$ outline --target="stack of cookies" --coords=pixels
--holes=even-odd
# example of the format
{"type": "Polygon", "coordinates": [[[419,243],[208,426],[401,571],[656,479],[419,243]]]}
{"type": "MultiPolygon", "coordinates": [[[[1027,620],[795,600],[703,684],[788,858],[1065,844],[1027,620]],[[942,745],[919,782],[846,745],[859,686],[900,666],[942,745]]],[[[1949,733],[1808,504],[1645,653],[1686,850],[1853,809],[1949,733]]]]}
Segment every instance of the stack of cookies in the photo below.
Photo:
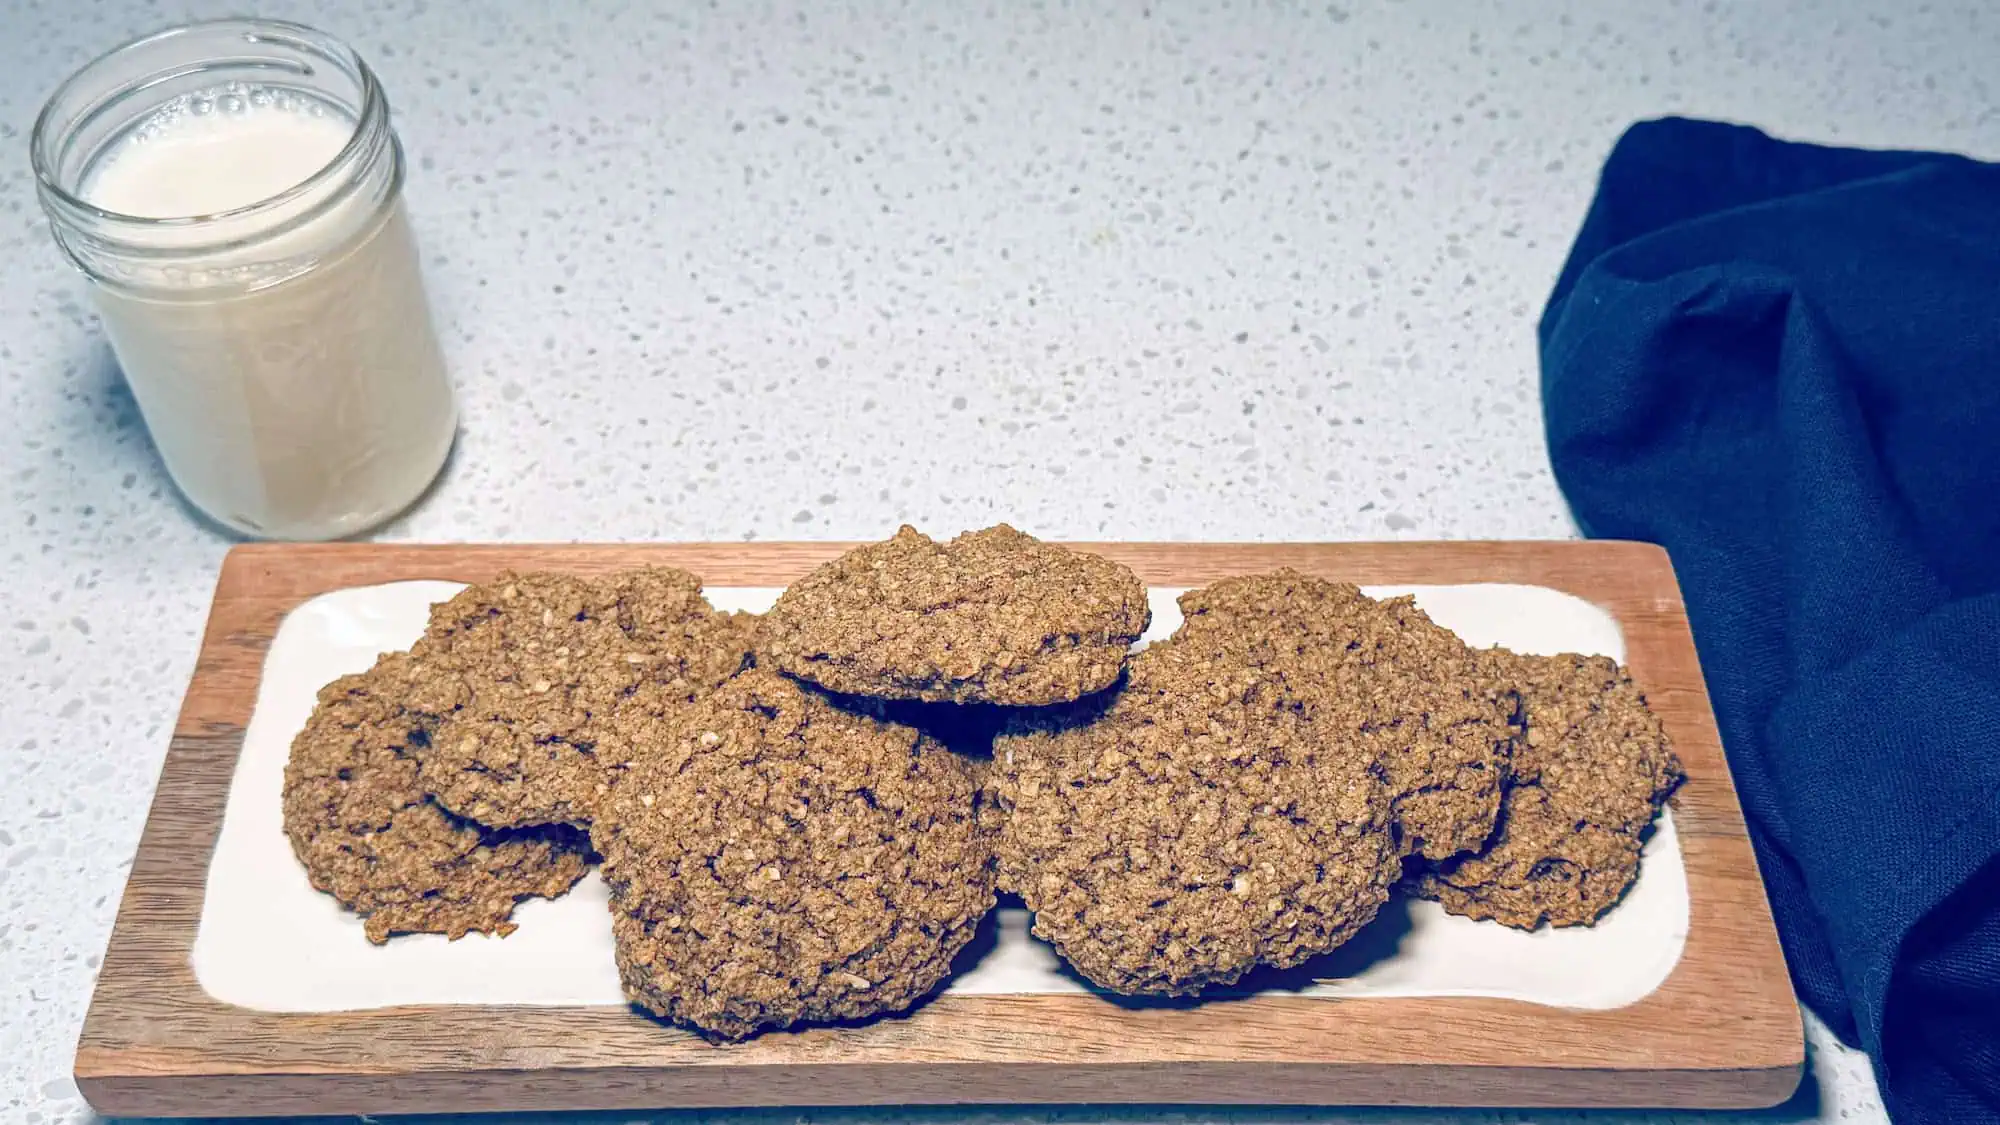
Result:
{"type": "Polygon", "coordinates": [[[287,768],[286,828],[314,883],[362,915],[371,941],[404,932],[505,932],[518,899],[562,893],[598,858],[611,895],[620,977],[636,1005],[717,1039],[904,1010],[938,987],[1002,891],[1034,911],[1034,930],[1096,986],[1126,994],[1191,995],[1264,966],[1291,967],[1344,943],[1398,890],[1437,900],[1449,911],[1524,928],[1594,922],[1635,878],[1642,837],[1681,773],[1656,719],[1612,661],[1473,650],[1411,603],[1290,572],[1224,580],[1180,598],[1186,622],[1172,637],[1132,653],[1150,618],[1145,588],[1125,567],[999,526],[938,543],[911,529],[833,560],[796,583],[760,618],[715,612],[692,574],[656,568],[592,579],[556,574],[508,575],[437,606],[422,641],[326,688],[287,768]]]}
{"type": "Polygon", "coordinates": [[[395,933],[510,932],[512,907],[521,897],[559,895],[580,879],[589,866],[591,810],[629,759],[617,732],[689,705],[737,675],[748,663],[754,617],[716,613],[703,598],[695,575],[654,567],[597,579],[561,574],[502,575],[434,607],[426,631],[409,652],[384,655],[370,670],[341,678],[320,691],[317,708],[293,744],[284,787],[284,826],[313,883],[363,916],[369,940],[382,942],[395,933]]]}

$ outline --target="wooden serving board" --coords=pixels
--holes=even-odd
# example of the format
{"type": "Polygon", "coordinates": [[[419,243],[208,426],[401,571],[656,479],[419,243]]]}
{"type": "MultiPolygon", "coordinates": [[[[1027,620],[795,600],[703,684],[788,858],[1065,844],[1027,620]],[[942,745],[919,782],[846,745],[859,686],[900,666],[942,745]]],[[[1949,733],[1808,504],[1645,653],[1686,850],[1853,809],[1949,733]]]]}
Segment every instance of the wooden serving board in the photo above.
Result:
{"type": "Polygon", "coordinates": [[[1690,896],[1690,929],[1681,959],[1661,988],[1623,1009],[1586,1011],[1480,998],[1333,999],[1267,995],[1190,1007],[1125,1007],[1091,995],[941,995],[906,1018],[764,1036],[742,1045],[716,1047],[622,1007],[417,1007],[307,1014],[268,1013],[224,1005],[205,994],[189,966],[206,876],[268,644],[286,612],[330,590],[408,579],[483,580],[506,568],[601,572],[641,564],[681,565],[717,586],[783,586],[850,545],[837,543],[557,546],[258,545],[234,549],[223,567],[203,644],[116,921],[77,1052],[74,1077],[89,1103],[105,1115],[340,1114],[712,1106],[1034,1102],[1397,1104],[1476,1106],[1758,1107],[1786,1099],[1803,1073],[1802,1025],[1709,706],[1673,571],[1659,548],[1610,542],[1242,545],[1089,544],[1156,586],[1191,586],[1282,566],[1366,585],[1517,583],[1555,587],[1606,608],[1624,629],[1629,667],[1674,739],[1689,776],[1673,803],[1690,896]]]}

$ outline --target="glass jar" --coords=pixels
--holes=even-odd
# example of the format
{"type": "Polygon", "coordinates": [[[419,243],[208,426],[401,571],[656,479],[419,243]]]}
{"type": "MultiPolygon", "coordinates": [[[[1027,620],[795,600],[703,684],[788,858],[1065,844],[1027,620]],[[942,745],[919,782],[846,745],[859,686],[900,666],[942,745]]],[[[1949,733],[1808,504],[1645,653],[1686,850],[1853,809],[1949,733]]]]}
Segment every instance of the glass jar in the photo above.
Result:
{"type": "Polygon", "coordinates": [[[104,330],[170,475],[194,506],[229,528],[262,539],[330,539],[358,533],[391,518],[416,500],[440,471],[455,438],[457,415],[402,198],[404,162],[382,87],[359,56],[336,39],[310,28],[269,20],[228,20],[180,27],[133,41],[87,65],[54,92],[36,123],[30,147],[39,193],[57,243],[88,281],[104,330]]]}

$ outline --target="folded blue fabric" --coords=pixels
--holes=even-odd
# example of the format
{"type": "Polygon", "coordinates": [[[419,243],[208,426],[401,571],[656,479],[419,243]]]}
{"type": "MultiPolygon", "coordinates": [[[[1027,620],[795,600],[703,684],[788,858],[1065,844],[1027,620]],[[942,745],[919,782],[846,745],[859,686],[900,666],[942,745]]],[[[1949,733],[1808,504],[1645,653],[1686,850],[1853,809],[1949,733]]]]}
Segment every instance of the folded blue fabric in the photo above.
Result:
{"type": "Polygon", "coordinates": [[[1845,150],[1781,142],[1749,128],[1675,119],[1638,124],[1619,141],[1540,326],[1547,434],[1556,478],[1587,535],[1659,542],[1675,560],[1716,714],[1798,992],[1838,1034],[1870,1052],[1891,1114],[1908,1123],[2000,1120],[2000,168],[1951,155],[1845,150]]]}

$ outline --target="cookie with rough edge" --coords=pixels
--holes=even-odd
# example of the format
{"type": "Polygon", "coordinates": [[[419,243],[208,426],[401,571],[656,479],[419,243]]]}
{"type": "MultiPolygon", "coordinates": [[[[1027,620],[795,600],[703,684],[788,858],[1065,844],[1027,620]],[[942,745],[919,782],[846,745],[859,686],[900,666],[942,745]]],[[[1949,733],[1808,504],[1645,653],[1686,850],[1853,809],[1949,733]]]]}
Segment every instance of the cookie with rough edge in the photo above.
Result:
{"type": "Polygon", "coordinates": [[[1614,661],[1602,657],[1521,655],[1498,649],[1483,655],[1496,674],[1519,687],[1523,730],[1498,832],[1487,850],[1421,868],[1410,882],[1413,893],[1438,901],[1450,912],[1524,929],[1591,924],[1618,901],[1637,877],[1644,834],[1684,774],[1662,727],[1633,682],[1614,661]]]}
{"type": "Polygon", "coordinates": [[[995,900],[990,833],[978,806],[981,781],[973,765],[913,728],[837,707],[828,697],[771,671],[751,670],[663,722],[652,752],[616,778],[592,828],[611,895],[616,957],[631,1002],[714,1039],[740,1039],[769,1028],[857,1019],[907,1008],[937,987],[995,900]]]}
{"type": "Polygon", "coordinates": [[[363,917],[367,939],[378,944],[399,933],[441,933],[455,939],[471,932],[510,934],[514,907],[523,898],[560,896],[582,877],[587,867],[587,841],[573,831],[503,833],[487,830],[447,814],[424,795],[411,749],[422,746],[435,716],[412,711],[407,701],[424,694],[414,683],[421,673],[404,654],[391,654],[366,672],[343,677],[321,690],[314,712],[293,742],[283,784],[283,822],[287,836],[313,885],[363,917]]]}
{"type": "Polygon", "coordinates": [[[648,567],[614,573],[603,578],[618,606],[617,624],[624,647],[624,662],[634,678],[605,685],[614,695],[614,705],[630,705],[632,696],[639,695],[641,705],[690,702],[743,669],[748,662],[760,616],[752,613],[715,611],[701,594],[701,580],[689,572],[667,567],[648,567]],[[643,662],[633,659],[635,651],[650,658],[643,662]]]}
{"type": "Polygon", "coordinates": [[[1353,586],[1285,571],[1224,580],[1180,596],[1185,642],[1223,645],[1254,666],[1286,679],[1301,694],[1339,696],[1352,727],[1336,737],[1368,743],[1383,760],[1394,797],[1396,822],[1407,851],[1438,860],[1482,848],[1496,827],[1514,734],[1508,720],[1516,704],[1512,688],[1453,632],[1433,623],[1409,596],[1375,600],[1353,586]]]}
{"type": "Polygon", "coordinates": [[[1111,992],[1182,996],[1234,982],[1257,965],[1288,967],[1336,948],[1374,917],[1402,870],[1402,853],[1393,831],[1391,793],[1373,751],[1338,736],[1359,720],[1335,700],[1300,697],[1284,679],[1229,649],[1179,636],[1142,650],[1130,663],[1128,682],[1114,697],[1082,704],[1083,713],[1032,716],[996,743],[993,782],[1002,806],[998,846],[1002,886],[1019,894],[1034,914],[1034,930],[1086,978],[1111,992]]]}
{"type": "Polygon", "coordinates": [[[892,539],[853,550],[811,572],[784,592],[764,619],[757,643],[758,657],[770,666],[834,692],[893,699],[1034,706],[1064,703],[1103,690],[1117,681],[1131,645],[1151,620],[1145,588],[1127,568],[1100,557],[1045,543],[1003,524],[939,543],[904,525],[892,539]]]}
{"type": "Polygon", "coordinates": [[[492,827],[588,824],[594,804],[634,749],[623,745],[601,754],[603,727],[622,709],[654,713],[686,705],[728,679],[747,664],[753,621],[742,615],[717,613],[700,594],[700,579],[673,568],[646,568],[595,578],[548,572],[503,574],[492,582],[474,585],[433,608],[428,629],[411,651],[436,688],[449,688],[455,699],[435,706],[441,717],[430,746],[419,752],[423,782],[442,806],[456,814],[492,827]]]}

